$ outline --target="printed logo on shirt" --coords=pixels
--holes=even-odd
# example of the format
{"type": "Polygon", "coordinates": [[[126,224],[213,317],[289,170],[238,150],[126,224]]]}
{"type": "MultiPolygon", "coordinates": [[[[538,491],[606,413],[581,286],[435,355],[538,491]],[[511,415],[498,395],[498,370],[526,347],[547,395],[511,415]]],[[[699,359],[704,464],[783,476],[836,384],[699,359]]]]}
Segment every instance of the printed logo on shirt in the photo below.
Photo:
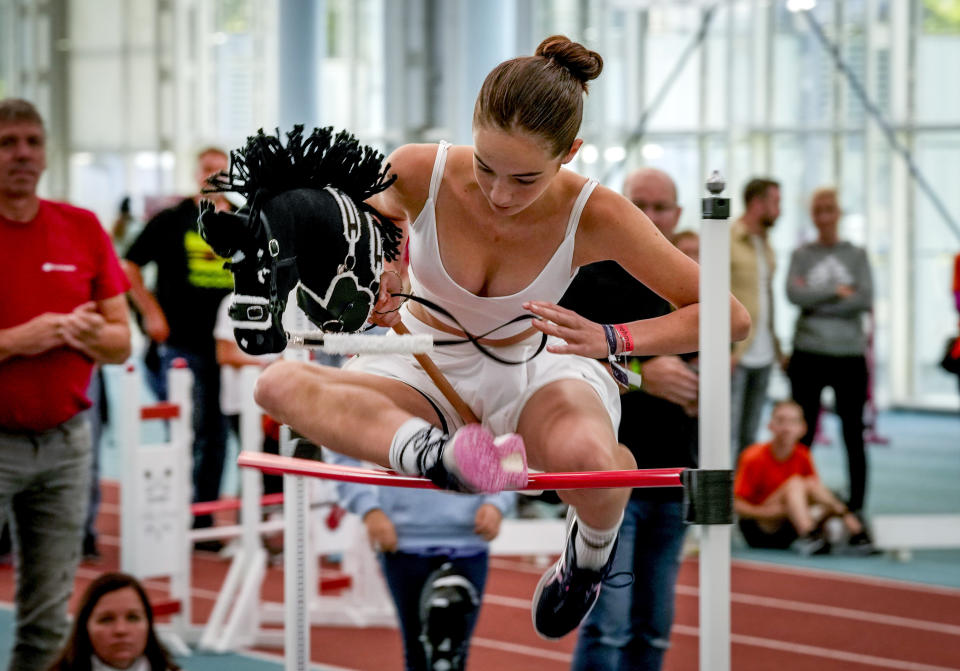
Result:
{"type": "Polygon", "coordinates": [[[839,260],[835,256],[831,255],[824,258],[807,271],[807,286],[818,289],[825,288],[831,289],[839,285],[854,285],[855,281],[849,269],[839,260]]]}
{"type": "Polygon", "coordinates": [[[212,249],[197,232],[192,230],[185,233],[184,241],[188,270],[188,282],[197,287],[212,289],[233,289],[233,277],[231,272],[224,267],[225,259],[216,255],[212,249]]]}
{"type": "Polygon", "coordinates": [[[51,262],[44,262],[41,267],[42,272],[74,272],[78,269],[74,264],[59,264],[51,262]]]}

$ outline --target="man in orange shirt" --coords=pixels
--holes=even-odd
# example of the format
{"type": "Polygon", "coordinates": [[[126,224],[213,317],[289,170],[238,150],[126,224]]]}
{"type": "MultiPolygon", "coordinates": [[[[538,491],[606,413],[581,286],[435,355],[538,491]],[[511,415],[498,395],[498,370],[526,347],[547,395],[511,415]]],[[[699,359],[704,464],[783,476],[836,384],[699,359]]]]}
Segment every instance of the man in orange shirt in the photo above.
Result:
{"type": "Polygon", "coordinates": [[[807,448],[798,442],[807,430],[801,407],[791,399],[775,403],[768,427],[772,434],[772,442],[752,445],[743,452],[739,460],[734,487],[734,509],[739,517],[739,526],[748,545],[761,548],[787,548],[800,538],[797,547],[802,554],[825,554],[831,550],[823,531],[824,522],[831,516],[841,517],[850,536],[849,545],[858,548],[870,548],[870,541],[859,519],[823,485],[819,478],[807,448]]]}

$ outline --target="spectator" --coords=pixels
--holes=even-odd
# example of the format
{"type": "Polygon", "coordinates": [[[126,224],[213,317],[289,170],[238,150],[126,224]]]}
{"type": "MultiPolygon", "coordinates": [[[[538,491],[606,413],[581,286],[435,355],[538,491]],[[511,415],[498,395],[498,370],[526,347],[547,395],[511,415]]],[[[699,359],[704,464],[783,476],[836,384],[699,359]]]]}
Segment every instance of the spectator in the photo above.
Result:
{"type": "Polygon", "coordinates": [[[92,212],[37,197],[37,184],[46,166],[45,131],[42,118],[30,102],[9,97],[0,101],[0,262],[8,279],[0,285],[0,438],[0,505],[4,518],[12,508],[11,527],[16,565],[16,632],[9,670],[34,671],[48,667],[68,628],[67,605],[79,556],[88,497],[91,453],[90,429],[84,412],[91,404],[86,395],[94,363],[122,363],[130,353],[130,336],[125,292],[127,283],[106,232],[92,212]]]}
{"type": "Polygon", "coordinates": [[[847,455],[850,488],[847,507],[858,513],[864,506],[867,478],[863,414],[867,396],[868,373],[865,355],[866,341],[863,328],[863,316],[871,309],[873,292],[869,261],[864,250],[838,238],[838,225],[841,212],[836,189],[820,188],[811,197],[811,216],[818,231],[817,239],[796,249],[791,256],[787,282],[787,298],[802,310],[796,322],[793,350],[788,369],[793,398],[802,406],[807,429],[800,442],[809,447],[813,442],[823,389],[828,386],[834,389],[836,413],[840,416],[847,455]]]}
{"type": "Polygon", "coordinates": [[[775,267],[774,253],[768,240],[768,232],[774,225],[780,213],[780,188],[777,182],[769,179],[757,178],[749,181],[744,190],[744,213],[731,227],[730,257],[731,265],[731,291],[749,312],[753,328],[748,338],[734,345],[732,358],[731,427],[731,446],[738,453],[754,442],[767,393],[769,379],[774,362],[782,361],[780,346],[774,331],[772,283],[775,267]]]}
{"type": "MultiPolygon", "coordinates": [[[[515,494],[507,491],[491,495],[461,495],[438,491],[397,488],[338,482],[337,486],[344,507],[362,518],[372,545],[379,554],[380,563],[398,613],[407,671],[459,671],[465,668],[470,636],[477,619],[488,570],[488,543],[498,535],[503,515],[514,506],[515,494]],[[438,573],[460,589],[449,599],[430,599],[431,588],[438,573]],[[425,622],[421,622],[421,602],[440,610],[423,614],[425,622]],[[450,645],[443,645],[444,639],[450,639],[450,645]]],[[[335,455],[337,463],[357,465],[355,460],[335,455]]]]}
{"type": "Polygon", "coordinates": [[[832,549],[824,531],[826,520],[832,516],[839,516],[850,535],[849,545],[862,549],[870,546],[869,540],[859,519],[822,484],[813,465],[808,447],[797,442],[807,429],[802,410],[795,401],[787,400],[774,404],[769,425],[772,436],[771,442],[750,446],[741,454],[736,472],[734,490],[734,509],[739,518],[738,523],[745,540],[750,547],[783,549],[795,544],[802,554],[824,554],[832,549]]]}
{"type": "MultiPolygon", "coordinates": [[[[216,500],[219,496],[226,446],[226,424],[219,405],[220,373],[212,334],[220,301],[233,289],[232,275],[197,232],[199,193],[154,216],[134,240],[127,252],[123,265],[131,284],[131,299],[142,316],[146,335],[159,344],[160,369],[158,397],[166,399],[166,373],[175,358],[184,358],[193,374],[193,480],[195,501],[216,500]],[[156,292],[148,291],[143,282],[141,268],[150,263],[157,264],[156,292]]],[[[217,148],[207,148],[198,153],[195,177],[201,191],[207,177],[228,168],[228,156],[217,148]]],[[[230,203],[217,193],[213,201],[217,210],[232,209],[230,203]]],[[[198,527],[211,526],[211,516],[198,516],[193,523],[198,527]]]]}
{"type": "Polygon", "coordinates": [[[49,671],[113,671],[122,669],[132,671],[176,671],[180,668],[161,644],[154,629],[153,613],[144,589],[133,576],[111,571],[101,575],[88,585],[81,599],[70,636],[57,661],[49,667],[49,671]]]}
{"type": "MultiPolygon", "coordinates": [[[[640,489],[633,489],[621,529],[620,542],[611,571],[632,573],[636,578],[629,588],[602,589],[596,605],[581,627],[572,665],[574,671],[621,669],[644,671],[660,669],[669,642],[673,616],[675,584],[685,530],[682,509],[682,493],[676,489],[640,489]]],[[[642,386],[621,395],[622,416],[618,439],[631,450],[639,468],[696,467],[698,443],[698,374],[687,365],[691,356],[631,357],[628,361],[643,377],[642,386]]],[[[560,303],[591,320],[607,324],[652,318],[671,312],[670,304],[631,276],[613,261],[584,266],[560,303]]],[[[671,238],[681,215],[675,184],[667,174],[648,167],[628,174],[623,193],[652,220],[664,237],[671,238]]]]}

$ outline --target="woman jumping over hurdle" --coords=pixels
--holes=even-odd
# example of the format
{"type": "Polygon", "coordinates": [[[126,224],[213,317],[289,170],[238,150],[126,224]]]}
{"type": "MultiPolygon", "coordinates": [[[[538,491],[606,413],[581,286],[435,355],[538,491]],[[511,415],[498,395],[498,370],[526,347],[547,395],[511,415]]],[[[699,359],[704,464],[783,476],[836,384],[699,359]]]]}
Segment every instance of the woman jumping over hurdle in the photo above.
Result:
{"type": "MultiPolygon", "coordinates": [[[[470,343],[435,349],[431,358],[478,421],[466,421],[411,354],[378,354],[357,356],[341,369],[289,361],[273,363],[259,378],[255,399],[266,411],[319,445],[408,474],[421,475],[446,488],[472,492],[522,488],[527,483],[527,466],[550,472],[623,470],[637,468],[630,452],[616,441],[620,407],[617,382],[597,359],[627,353],[655,355],[695,351],[698,347],[698,266],[669,242],[639,209],[618,194],[565,168],[583,144],[577,137],[587,83],[601,74],[602,57],[565,37],[546,38],[533,56],[504,61],[487,76],[476,102],[473,121],[474,146],[402,145],[387,159],[396,182],[366,202],[405,230],[409,237],[409,281],[413,295],[445,308],[441,312],[392,296],[402,291],[400,274],[388,268],[382,275],[372,321],[388,327],[401,322],[412,333],[447,338],[452,334],[483,334],[523,314],[532,318],[510,324],[483,339],[501,359],[526,363],[509,366],[483,355],[470,343]],[[663,317],[615,325],[596,324],[556,305],[580,266],[611,258],[678,308],[663,317]],[[543,334],[549,338],[546,350],[534,357],[543,334]]],[[[625,489],[564,490],[560,495],[570,506],[565,554],[542,578],[534,596],[533,619],[539,635],[556,639],[572,631],[589,611],[608,572],[629,490],[625,489]]],[[[749,316],[731,296],[732,339],[743,339],[749,328],[749,316]]]]}

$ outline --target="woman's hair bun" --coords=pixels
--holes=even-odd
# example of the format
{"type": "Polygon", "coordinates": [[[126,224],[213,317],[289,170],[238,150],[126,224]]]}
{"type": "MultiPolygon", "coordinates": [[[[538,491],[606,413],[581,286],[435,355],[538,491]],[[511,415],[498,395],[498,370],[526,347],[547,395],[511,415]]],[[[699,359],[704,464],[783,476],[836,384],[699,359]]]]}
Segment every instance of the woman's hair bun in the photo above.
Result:
{"type": "Polygon", "coordinates": [[[596,78],[600,75],[603,67],[603,58],[596,52],[588,49],[581,44],[573,41],[563,35],[554,35],[543,40],[534,54],[554,61],[566,68],[586,87],[587,82],[596,78]]]}

